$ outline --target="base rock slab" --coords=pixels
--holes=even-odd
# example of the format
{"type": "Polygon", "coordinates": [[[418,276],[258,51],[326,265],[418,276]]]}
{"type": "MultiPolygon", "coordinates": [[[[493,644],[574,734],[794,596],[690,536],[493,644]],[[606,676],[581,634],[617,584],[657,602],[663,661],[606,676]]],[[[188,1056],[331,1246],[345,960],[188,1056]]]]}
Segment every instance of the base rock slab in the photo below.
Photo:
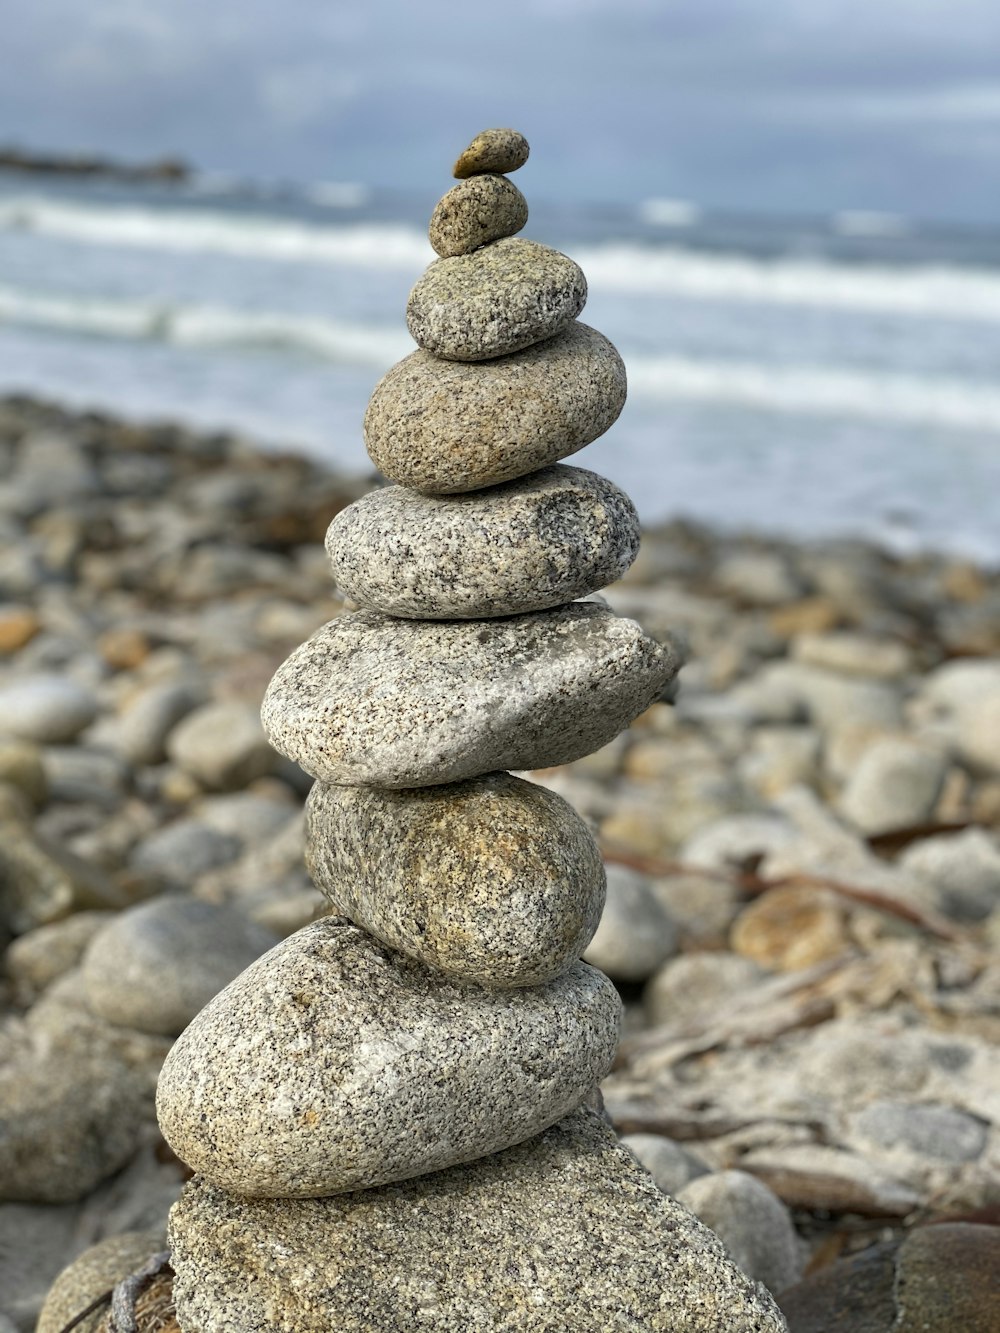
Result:
{"type": "Polygon", "coordinates": [[[784,1333],[786,1325],[769,1296],[730,1263],[720,1241],[683,1208],[664,1196],[601,1119],[581,1109],[531,1142],[479,1162],[402,1185],[326,1200],[246,1200],[227,1194],[196,1177],[171,1212],[170,1226],[178,1320],[187,1333],[376,1333],[692,1333],[784,1333]]]}

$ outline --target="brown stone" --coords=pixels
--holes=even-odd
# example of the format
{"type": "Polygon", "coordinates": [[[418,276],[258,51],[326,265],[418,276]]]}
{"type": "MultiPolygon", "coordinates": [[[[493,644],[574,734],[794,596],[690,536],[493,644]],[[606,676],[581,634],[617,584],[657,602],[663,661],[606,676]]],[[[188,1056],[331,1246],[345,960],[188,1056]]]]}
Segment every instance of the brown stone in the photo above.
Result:
{"type": "Polygon", "coordinates": [[[731,946],[734,951],[770,970],[795,971],[843,953],[850,947],[846,912],[841,901],[830,891],[806,886],[789,885],[772,889],[745,908],[731,928],[731,946]]]}
{"type": "Polygon", "coordinates": [[[461,179],[484,173],[507,173],[519,169],[527,161],[529,154],[529,144],[522,134],[510,128],[494,128],[485,130],[476,136],[459,157],[453,169],[453,176],[461,179]]]}

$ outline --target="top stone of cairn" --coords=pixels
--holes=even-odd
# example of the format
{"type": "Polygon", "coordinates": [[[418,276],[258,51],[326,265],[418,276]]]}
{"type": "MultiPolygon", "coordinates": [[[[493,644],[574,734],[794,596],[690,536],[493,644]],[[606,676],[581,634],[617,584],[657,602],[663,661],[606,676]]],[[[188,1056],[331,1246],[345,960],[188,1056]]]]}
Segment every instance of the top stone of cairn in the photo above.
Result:
{"type": "Polygon", "coordinates": [[[453,169],[454,178],[463,179],[476,175],[490,173],[504,174],[519,169],[528,160],[529,146],[523,135],[510,128],[494,128],[485,130],[476,136],[459,157],[453,169]]]}

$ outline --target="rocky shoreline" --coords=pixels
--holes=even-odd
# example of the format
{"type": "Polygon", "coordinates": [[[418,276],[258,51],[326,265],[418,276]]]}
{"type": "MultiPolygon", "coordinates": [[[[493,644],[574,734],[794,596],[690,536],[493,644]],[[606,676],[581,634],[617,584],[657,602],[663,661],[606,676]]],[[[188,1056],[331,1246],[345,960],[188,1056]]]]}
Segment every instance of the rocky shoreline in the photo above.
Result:
{"type": "MultiPolygon", "coordinates": [[[[680,521],[645,533],[638,562],[605,596],[613,608],[688,653],[674,702],[653,704],[626,733],[591,756],[531,777],[571,800],[594,829],[609,867],[608,908],[586,957],[616,980],[627,1004],[626,1034],[603,1094],[610,1119],[658,1180],[716,1230],[740,1265],[778,1294],[799,1281],[792,1330],[817,1329],[831,1280],[852,1282],[852,1258],[883,1246],[890,1283],[926,1223],[944,1221],[974,1255],[1000,1203],[1000,963],[1000,593],[991,572],[945,556],[894,557],[857,541],[798,544],[720,534],[680,521]]],[[[263,451],[237,436],[197,434],[175,425],[139,426],[12,397],[0,403],[0,911],[6,945],[0,1039],[0,1324],[30,1330],[53,1277],[89,1243],[137,1231],[150,1255],[184,1173],[157,1133],[151,1094],[171,1040],[208,998],[258,955],[322,911],[301,859],[307,778],[268,747],[257,717],[267,681],[296,644],[342,611],[321,543],[332,515],[376,486],[375,477],[338,477],[306,459],[263,451]],[[149,1009],[167,1015],[151,1033],[149,1009]]],[[[41,1333],[63,1327],[47,1309],[41,1333]]]]}

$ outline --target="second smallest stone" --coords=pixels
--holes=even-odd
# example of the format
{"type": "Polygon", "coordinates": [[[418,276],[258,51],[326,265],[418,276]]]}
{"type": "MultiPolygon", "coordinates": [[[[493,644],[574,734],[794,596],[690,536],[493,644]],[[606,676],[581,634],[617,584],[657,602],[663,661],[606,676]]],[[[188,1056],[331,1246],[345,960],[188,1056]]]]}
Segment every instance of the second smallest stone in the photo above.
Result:
{"type": "Polygon", "coordinates": [[[452,173],[458,180],[485,173],[507,173],[518,169],[528,160],[529,146],[526,139],[517,131],[506,128],[486,129],[475,137],[458,159],[452,173]]]}
{"type": "Polygon", "coordinates": [[[528,218],[528,205],[521,191],[502,175],[484,173],[462,181],[445,194],[434,209],[429,228],[429,238],[436,253],[444,259],[469,253],[489,243],[514,235],[524,227],[528,218]]]}

